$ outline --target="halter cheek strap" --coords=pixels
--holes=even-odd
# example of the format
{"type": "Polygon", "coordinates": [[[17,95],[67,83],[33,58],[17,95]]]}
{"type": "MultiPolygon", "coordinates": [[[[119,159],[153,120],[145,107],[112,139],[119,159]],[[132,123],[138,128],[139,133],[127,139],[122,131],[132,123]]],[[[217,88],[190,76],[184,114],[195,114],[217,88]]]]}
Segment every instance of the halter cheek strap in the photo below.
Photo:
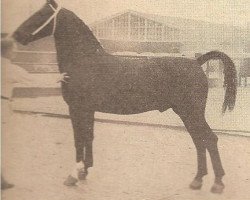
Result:
{"type": "Polygon", "coordinates": [[[43,24],[33,32],[32,33],[33,36],[40,32],[43,28],[47,26],[53,19],[54,21],[53,29],[51,35],[54,35],[56,28],[56,22],[57,16],[62,7],[59,4],[58,7],[56,9],[50,4],[48,5],[51,7],[54,12],[55,13],[51,16],[50,16],[48,20],[45,20],[47,21],[43,23],[45,24],[43,24]]]}

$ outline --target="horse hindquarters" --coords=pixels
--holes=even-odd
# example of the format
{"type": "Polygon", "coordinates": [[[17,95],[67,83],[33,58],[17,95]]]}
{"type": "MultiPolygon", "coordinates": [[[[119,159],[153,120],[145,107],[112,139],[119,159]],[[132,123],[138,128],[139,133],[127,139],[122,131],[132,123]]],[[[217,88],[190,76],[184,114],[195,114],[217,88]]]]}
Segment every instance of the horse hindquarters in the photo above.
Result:
{"type": "MultiPolygon", "coordinates": [[[[218,137],[214,134],[209,126],[206,121],[205,117],[205,113],[206,103],[208,91],[208,84],[207,79],[202,69],[195,71],[193,75],[196,78],[192,78],[189,83],[187,82],[179,85],[180,88],[185,87],[185,94],[184,92],[180,94],[180,100],[173,103],[173,109],[181,118],[195,145],[197,153],[197,165],[198,163],[197,173],[195,178],[196,182],[200,182],[200,185],[193,184],[198,187],[192,189],[197,189],[201,186],[201,181],[203,176],[207,174],[206,149],[207,149],[210,155],[215,175],[217,182],[221,182],[221,177],[225,174],[222,166],[218,149],[217,145],[218,137]]],[[[193,186],[191,183],[191,188],[193,186]]]]}

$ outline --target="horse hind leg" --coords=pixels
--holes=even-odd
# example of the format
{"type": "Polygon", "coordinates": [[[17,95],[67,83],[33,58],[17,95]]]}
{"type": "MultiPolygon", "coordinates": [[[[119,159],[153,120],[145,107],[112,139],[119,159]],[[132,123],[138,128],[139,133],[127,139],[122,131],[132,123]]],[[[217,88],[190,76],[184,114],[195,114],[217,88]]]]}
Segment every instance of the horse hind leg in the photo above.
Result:
{"type": "Polygon", "coordinates": [[[225,173],[222,166],[220,157],[217,145],[218,138],[212,131],[205,119],[204,113],[202,112],[195,114],[190,114],[188,115],[182,112],[176,112],[181,118],[186,128],[190,134],[195,145],[197,153],[197,162],[198,166],[197,169],[197,173],[194,179],[190,185],[190,189],[200,189],[202,185],[202,177],[207,174],[206,152],[206,148],[210,155],[213,168],[215,176],[215,180],[214,184],[211,189],[211,192],[216,193],[220,193],[224,190],[224,185],[222,181],[222,177],[223,177],[225,173]]]}
{"type": "Polygon", "coordinates": [[[208,124],[206,124],[208,133],[205,138],[204,140],[205,140],[206,147],[210,155],[213,168],[215,176],[215,180],[211,190],[212,193],[222,193],[225,187],[223,182],[222,179],[225,174],[224,170],[222,166],[221,159],[220,157],[217,142],[218,144],[218,138],[212,131],[208,124]]]}
{"type": "Polygon", "coordinates": [[[208,151],[210,155],[211,160],[215,176],[215,181],[211,189],[211,192],[216,193],[222,193],[223,190],[225,186],[224,185],[222,181],[222,178],[225,174],[221,161],[217,144],[218,140],[218,138],[212,131],[205,119],[205,117],[203,117],[199,120],[195,122],[196,125],[194,126],[195,130],[194,131],[190,133],[195,140],[199,140],[205,147],[208,151]]]}
{"type": "Polygon", "coordinates": [[[207,163],[206,152],[206,148],[204,142],[199,138],[192,137],[192,139],[196,148],[197,156],[197,173],[194,179],[189,186],[191,189],[196,190],[201,189],[202,185],[202,180],[203,176],[207,175],[207,163]]]}
{"type": "Polygon", "coordinates": [[[181,118],[187,130],[190,134],[196,149],[197,155],[197,172],[195,177],[194,178],[194,179],[189,186],[191,189],[196,190],[201,189],[202,185],[202,180],[205,175],[207,175],[207,165],[206,150],[206,146],[203,139],[200,137],[194,137],[197,135],[193,134],[196,132],[196,125],[192,123],[192,120],[191,120],[187,117],[184,115],[179,115],[181,118]]]}

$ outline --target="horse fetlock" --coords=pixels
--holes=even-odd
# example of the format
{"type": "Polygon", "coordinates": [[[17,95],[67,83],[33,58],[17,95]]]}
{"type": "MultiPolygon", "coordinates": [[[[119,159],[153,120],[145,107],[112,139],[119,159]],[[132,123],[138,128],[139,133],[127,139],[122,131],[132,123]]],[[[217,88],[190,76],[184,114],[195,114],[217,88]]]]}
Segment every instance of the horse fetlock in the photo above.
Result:
{"type": "Polygon", "coordinates": [[[214,183],[223,184],[223,183],[222,179],[225,174],[225,172],[223,175],[217,176],[215,178],[214,183]]]}
{"type": "Polygon", "coordinates": [[[194,179],[195,180],[202,182],[204,180],[202,180],[205,175],[207,175],[207,171],[202,171],[204,172],[198,172],[194,179]]]}
{"type": "Polygon", "coordinates": [[[79,169],[78,168],[78,172],[77,175],[79,180],[85,180],[88,174],[88,173],[87,169],[83,168],[79,169]]]}

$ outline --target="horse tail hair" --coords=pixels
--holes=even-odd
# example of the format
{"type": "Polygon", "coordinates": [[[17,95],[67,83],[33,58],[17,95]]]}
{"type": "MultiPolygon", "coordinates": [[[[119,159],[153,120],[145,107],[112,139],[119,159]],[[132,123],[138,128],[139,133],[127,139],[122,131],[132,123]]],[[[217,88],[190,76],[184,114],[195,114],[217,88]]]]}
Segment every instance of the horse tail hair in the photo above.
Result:
{"type": "Polygon", "coordinates": [[[236,68],[233,62],[225,53],[217,51],[211,51],[197,58],[197,62],[201,65],[202,65],[206,62],[212,59],[218,59],[222,61],[224,66],[224,87],[226,88],[223,105],[222,108],[222,113],[224,114],[227,109],[231,112],[234,108],[236,100],[237,88],[237,77],[236,68]]]}

